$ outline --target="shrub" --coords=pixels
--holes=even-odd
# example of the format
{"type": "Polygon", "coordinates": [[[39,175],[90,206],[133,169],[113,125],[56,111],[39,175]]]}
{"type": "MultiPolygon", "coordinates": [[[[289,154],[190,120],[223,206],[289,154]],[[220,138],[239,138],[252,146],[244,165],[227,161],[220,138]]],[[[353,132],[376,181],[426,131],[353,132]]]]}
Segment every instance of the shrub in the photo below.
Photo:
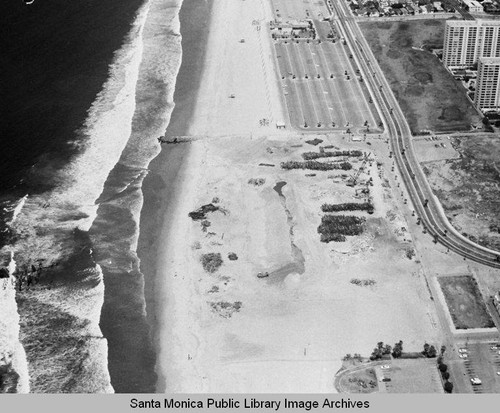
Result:
{"type": "Polygon", "coordinates": [[[206,214],[210,212],[214,212],[220,210],[220,208],[211,203],[202,206],[195,211],[190,212],[188,215],[194,220],[205,220],[206,218],[206,214]]]}
{"type": "Polygon", "coordinates": [[[352,236],[361,234],[363,231],[364,218],[354,216],[336,215],[326,215],[322,217],[322,221],[317,230],[321,235],[321,241],[324,242],[336,241],[341,242],[346,240],[345,235],[352,236]]]}
{"type": "Polygon", "coordinates": [[[350,211],[360,210],[363,211],[373,211],[374,207],[370,202],[366,202],[364,203],[353,203],[331,204],[323,204],[321,208],[323,212],[329,212],[350,211]]]}
{"type": "Polygon", "coordinates": [[[10,361],[8,364],[0,366],[0,393],[17,393],[17,388],[20,376],[14,369],[10,361]]]}
{"type": "Polygon", "coordinates": [[[266,181],[265,178],[252,178],[248,181],[248,185],[249,184],[256,186],[260,186],[264,184],[265,184],[266,181]]]}
{"type": "Polygon", "coordinates": [[[302,162],[298,161],[287,161],[281,163],[281,168],[286,170],[299,169],[320,170],[324,171],[331,170],[348,170],[352,169],[351,163],[347,162],[322,162],[310,160],[302,162]]]}
{"type": "Polygon", "coordinates": [[[237,254],[233,253],[229,253],[228,255],[228,259],[232,261],[237,260],[238,258],[237,254]]]}
{"type": "Polygon", "coordinates": [[[444,385],[444,389],[446,393],[452,393],[453,389],[453,384],[451,382],[447,381],[444,385]]]}
{"type": "Polygon", "coordinates": [[[201,223],[203,233],[204,232],[208,231],[207,230],[211,225],[210,221],[206,220],[203,220],[201,223]]]}
{"type": "MultiPolygon", "coordinates": [[[[376,281],[372,279],[362,279],[354,278],[350,280],[350,284],[351,283],[358,286],[371,286],[376,284],[376,281]]],[[[390,347],[388,344],[386,347],[390,347]]],[[[390,354],[390,352],[386,354],[390,354]]]]}
{"type": "Polygon", "coordinates": [[[213,273],[219,269],[223,262],[222,258],[220,253],[206,253],[208,254],[203,254],[201,257],[201,261],[202,265],[206,272],[213,273]]]}
{"type": "Polygon", "coordinates": [[[326,151],[318,152],[308,152],[302,153],[302,156],[304,160],[312,160],[320,158],[335,157],[344,156],[359,157],[363,155],[362,151],[358,150],[347,150],[345,151],[338,151],[324,152],[326,151]]]}
{"type": "Polygon", "coordinates": [[[400,358],[403,359],[416,359],[426,357],[420,352],[402,352],[400,358]]]}
{"type": "Polygon", "coordinates": [[[413,248],[410,248],[406,249],[406,257],[411,260],[415,255],[416,253],[414,249],[413,248]]]}

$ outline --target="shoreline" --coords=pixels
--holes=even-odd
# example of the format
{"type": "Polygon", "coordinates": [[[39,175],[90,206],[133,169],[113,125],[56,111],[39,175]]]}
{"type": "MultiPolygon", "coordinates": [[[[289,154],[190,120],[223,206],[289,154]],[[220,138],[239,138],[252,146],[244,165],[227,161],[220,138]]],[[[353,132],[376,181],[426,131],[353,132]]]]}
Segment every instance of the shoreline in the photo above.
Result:
{"type": "MultiPolygon", "coordinates": [[[[143,187],[144,205],[141,215],[141,233],[137,250],[141,263],[141,271],[145,276],[145,291],[148,319],[153,331],[156,356],[157,391],[173,393],[184,392],[208,392],[218,390],[218,386],[207,379],[212,350],[208,346],[213,337],[206,329],[207,317],[203,277],[199,276],[199,249],[190,237],[193,225],[187,213],[199,207],[199,202],[208,203],[216,194],[199,185],[203,180],[203,170],[212,166],[206,156],[212,145],[213,140],[196,139],[187,143],[164,146],[162,152],[151,163],[143,187]]],[[[209,13],[203,12],[196,28],[204,21],[203,47],[190,48],[187,36],[182,48],[184,54],[177,80],[174,98],[176,106],[172,114],[172,119],[166,131],[167,135],[215,138],[222,136],[233,139],[236,146],[250,138],[272,135],[278,139],[283,139],[287,132],[276,130],[274,123],[287,118],[274,65],[274,53],[268,32],[256,30],[255,21],[266,22],[272,17],[271,5],[266,2],[237,2],[222,0],[214,4],[209,13]],[[263,127],[259,122],[263,117],[270,120],[268,127],[263,127]],[[234,94],[237,99],[229,99],[234,94]]],[[[181,33],[191,33],[187,24],[196,24],[192,14],[185,8],[195,3],[189,0],[181,8],[181,33]]],[[[190,38],[199,42],[199,35],[190,38]]]]}
{"type": "MultiPolygon", "coordinates": [[[[143,183],[142,188],[144,200],[140,218],[140,233],[137,248],[137,254],[140,260],[140,269],[145,279],[145,293],[147,317],[153,336],[153,342],[156,353],[156,372],[158,376],[156,391],[163,392],[167,378],[158,370],[159,339],[158,335],[160,315],[162,308],[156,289],[161,282],[158,278],[158,258],[163,252],[165,246],[160,244],[162,238],[161,234],[170,228],[169,217],[173,217],[177,199],[183,188],[183,178],[188,168],[182,164],[189,158],[190,152],[189,143],[184,144],[163,146],[162,150],[149,164],[149,172],[143,183]]],[[[210,26],[212,3],[203,5],[193,0],[184,0],[179,15],[182,40],[182,62],[177,76],[174,97],[175,107],[172,113],[170,122],[166,130],[167,135],[184,135],[188,132],[190,120],[194,114],[194,107],[200,87],[203,71],[203,61],[206,55],[206,47],[208,36],[198,36],[210,26]]]]}

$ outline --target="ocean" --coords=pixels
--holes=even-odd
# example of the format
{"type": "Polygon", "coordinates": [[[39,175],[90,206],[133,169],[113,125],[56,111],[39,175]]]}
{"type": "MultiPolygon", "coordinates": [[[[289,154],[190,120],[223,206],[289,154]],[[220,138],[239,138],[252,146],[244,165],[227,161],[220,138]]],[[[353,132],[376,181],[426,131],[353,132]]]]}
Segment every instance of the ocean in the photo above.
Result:
{"type": "Polygon", "coordinates": [[[141,188],[150,162],[161,151],[156,137],[165,134],[174,105],[173,97],[182,55],[179,15],[182,0],[37,0],[27,7],[22,0],[5,0],[0,3],[0,38],[1,87],[0,137],[3,147],[3,161],[0,165],[1,251],[5,264],[12,251],[19,269],[41,264],[44,268],[39,284],[16,295],[20,319],[20,336],[26,355],[31,392],[155,392],[155,355],[150,324],[147,319],[144,281],[136,251],[140,229],[139,222],[143,199],[141,188]],[[105,339],[101,340],[97,324],[105,339]]]}

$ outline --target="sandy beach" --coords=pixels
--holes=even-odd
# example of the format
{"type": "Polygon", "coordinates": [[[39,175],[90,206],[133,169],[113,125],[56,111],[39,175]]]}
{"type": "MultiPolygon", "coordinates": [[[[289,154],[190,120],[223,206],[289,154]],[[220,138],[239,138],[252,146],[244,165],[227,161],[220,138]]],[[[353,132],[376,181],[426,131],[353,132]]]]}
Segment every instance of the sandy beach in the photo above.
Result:
{"type": "MultiPolygon", "coordinates": [[[[333,379],[346,353],[369,354],[378,341],[393,343],[403,339],[408,350],[419,351],[424,341],[433,342],[440,336],[435,326],[436,315],[419,264],[405,255],[412,245],[405,220],[393,195],[383,164],[389,164],[387,145],[381,140],[373,145],[372,150],[380,154],[380,163],[372,162],[365,173],[376,181],[372,195],[376,213],[368,217],[366,233],[342,243],[321,243],[317,229],[321,219],[321,205],[326,202],[355,202],[355,190],[346,186],[340,173],[324,172],[285,171],[279,167],[281,162],[301,159],[302,152],[319,150],[305,142],[308,138],[290,130],[275,67],[272,45],[266,23],[273,18],[270,2],[219,0],[213,4],[203,69],[192,81],[200,87],[183,94],[183,109],[174,113],[167,135],[188,136],[191,142],[166,146],[151,165],[144,187],[145,205],[142,215],[139,254],[149,296],[148,312],[154,324],[159,392],[334,392],[333,379]],[[220,254],[222,265],[213,272],[204,270],[201,261],[204,254],[220,254]],[[209,203],[217,207],[201,221],[191,219],[187,214],[209,203]],[[353,278],[372,281],[369,287],[353,283],[353,278]],[[276,121],[287,121],[287,130],[276,130],[276,121]],[[258,272],[269,272],[269,278],[257,278],[258,272]],[[261,126],[260,119],[269,119],[269,126],[261,126]],[[175,120],[189,116],[188,124],[175,120]]],[[[341,133],[320,136],[324,143],[344,149],[363,149],[362,144],[350,142],[341,133]]]]}

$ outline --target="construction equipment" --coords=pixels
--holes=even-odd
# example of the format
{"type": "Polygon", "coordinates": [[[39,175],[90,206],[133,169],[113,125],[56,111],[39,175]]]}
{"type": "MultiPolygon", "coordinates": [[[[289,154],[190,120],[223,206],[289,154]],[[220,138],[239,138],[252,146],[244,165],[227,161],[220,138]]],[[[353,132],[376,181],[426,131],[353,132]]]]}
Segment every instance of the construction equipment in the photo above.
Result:
{"type": "Polygon", "coordinates": [[[370,153],[366,154],[366,152],[361,165],[358,169],[355,174],[351,176],[347,183],[347,186],[354,187],[356,184],[366,164],[369,160],[369,156],[371,155],[371,151],[370,153]]]}

